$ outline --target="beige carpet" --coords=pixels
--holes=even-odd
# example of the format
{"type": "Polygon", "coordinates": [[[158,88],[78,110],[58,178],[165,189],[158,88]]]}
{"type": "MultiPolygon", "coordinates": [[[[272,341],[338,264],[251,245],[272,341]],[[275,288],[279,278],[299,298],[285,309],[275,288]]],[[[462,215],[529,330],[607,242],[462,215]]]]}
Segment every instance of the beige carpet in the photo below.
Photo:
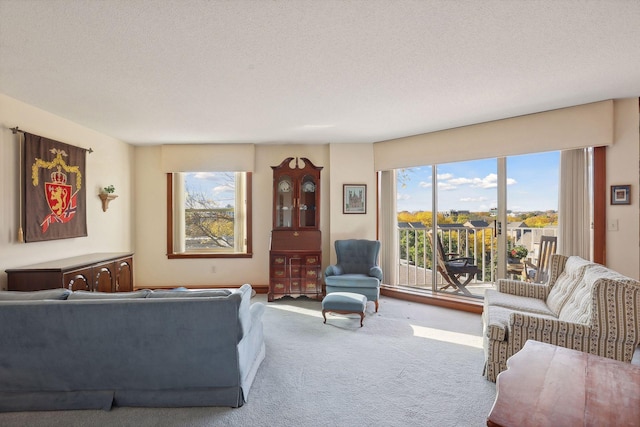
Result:
{"type": "Polygon", "coordinates": [[[251,302],[259,301],[267,304],[264,321],[267,353],[249,395],[249,401],[242,408],[115,408],[110,411],[73,411],[10,413],[0,414],[0,426],[335,426],[484,426],[495,396],[495,385],[482,378],[481,319],[478,315],[382,297],[378,314],[373,312],[373,304],[368,304],[364,327],[359,328],[359,319],[329,314],[327,324],[323,324],[319,301],[286,299],[268,304],[264,295],[257,295],[251,302]]]}

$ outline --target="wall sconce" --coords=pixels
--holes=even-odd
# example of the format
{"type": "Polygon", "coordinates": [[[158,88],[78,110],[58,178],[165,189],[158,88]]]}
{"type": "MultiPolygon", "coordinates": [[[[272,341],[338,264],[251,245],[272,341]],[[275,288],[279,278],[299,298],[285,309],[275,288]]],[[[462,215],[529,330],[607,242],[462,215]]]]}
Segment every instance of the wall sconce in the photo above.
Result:
{"type": "Polygon", "coordinates": [[[102,201],[102,206],[103,212],[106,212],[110,201],[113,200],[119,196],[112,194],[116,191],[113,185],[109,185],[108,187],[104,187],[102,191],[98,195],[102,201]]]}

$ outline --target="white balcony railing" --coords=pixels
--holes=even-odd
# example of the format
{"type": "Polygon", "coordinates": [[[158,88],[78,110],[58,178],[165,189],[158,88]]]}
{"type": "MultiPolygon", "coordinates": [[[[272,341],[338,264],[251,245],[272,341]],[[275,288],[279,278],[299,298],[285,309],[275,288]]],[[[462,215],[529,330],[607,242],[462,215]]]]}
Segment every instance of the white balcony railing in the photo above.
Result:
{"type": "MultiPolygon", "coordinates": [[[[444,224],[439,227],[437,231],[446,253],[457,254],[461,257],[472,257],[481,271],[472,281],[468,288],[473,294],[481,297],[485,289],[492,287],[496,277],[497,260],[496,243],[493,227],[474,228],[458,225],[444,224]]],[[[397,285],[422,288],[433,290],[432,257],[432,250],[430,240],[426,233],[431,230],[420,223],[399,223],[398,228],[399,241],[398,245],[399,261],[398,276],[396,280],[397,285]]],[[[557,236],[557,227],[535,228],[507,227],[508,248],[518,245],[522,245],[528,249],[527,259],[534,265],[537,261],[541,235],[552,236],[557,236]]],[[[441,285],[443,280],[438,273],[437,278],[437,285],[441,285]]],[[[448,288],[448,292],[455,291],[448,288]]]]}

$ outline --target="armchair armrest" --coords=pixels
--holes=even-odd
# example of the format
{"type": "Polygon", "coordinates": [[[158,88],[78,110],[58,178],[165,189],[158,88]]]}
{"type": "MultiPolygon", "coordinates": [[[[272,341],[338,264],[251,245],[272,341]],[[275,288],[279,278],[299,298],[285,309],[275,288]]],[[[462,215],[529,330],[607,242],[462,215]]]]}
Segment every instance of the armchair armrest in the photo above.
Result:
{"type": "Polygon", "coordinates": [[[509,328],[509,332],[511,335],[509,339],[511,348],[510,355],[514,354],[522,348],[527,340],[530,339],[576,350],[588,352],[592,330],[590,326],[583,324],[564,321],[541,315],[529,314],[515,312],[510,315],[509,328]]]}
{"type": "Polygon", "coordinates": [[[505,279],[499,279],[496,283],[496,287],[499,292],[506,293],[518,296],[522,296],[546,300],[550,289],[548,285],[544,284],[532,283],[515,280],[505,279]]]}
{"type": "Polygon", "coordinates": [[[325,277],[342,275],[344,273],[343,272],[342,268],[338,265],[329,265],[325,270],[325,277]]]}
{"type": "Polygon", "coordinates": [[[470,257],[457,257],[453,258],[450,258],[445,260],[446,263],[450,263],[458,265],[462,264],[462,266],[473,265],[474,263],[474,258],[470,257]]]}
{"type": "Polygon", "coordinates": [[[626,341],[637,345],[640,341],[640,285],[631,279],[625,280],[613,280],[601,278],[594,283],[592,295],[592,320],[594,335],[601,339],[605,339],[609,341],[626,341]]]}
{"type": "Polygon", "coordinates": [[[374,277],[375,277],[381,281],[382,282],[383,277],[383,273],[381,268],[378,266],[373,266],[375,267],[371,267],[369,271],[369,276],[374,277]]]}

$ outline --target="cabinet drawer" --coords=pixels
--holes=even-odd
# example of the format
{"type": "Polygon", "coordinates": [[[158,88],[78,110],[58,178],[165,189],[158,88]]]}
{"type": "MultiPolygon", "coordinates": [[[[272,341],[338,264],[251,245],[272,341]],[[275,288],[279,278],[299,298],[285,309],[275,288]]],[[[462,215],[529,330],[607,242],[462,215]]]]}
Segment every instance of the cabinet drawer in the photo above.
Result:
{"type": "Polygon", "coordinates": [[[286,268],[283,264],[282,266],[278,265],[272,265],[271,272],[271,277],[276,278],[283,278],[287,277],[286,270],[286,268]]]}
{"type": "Polygon", "coordinates": [[[63,275],[63,279],[64,287],[70,290],[76,291],[79,290],[91,291],[93,287],[92,285],[93,277],[93,269],[91,268],[82,269],[68,272],[63,275]]]}
{"type": "Polygon", "coordinates": [[[273,280],[270,286],[272,293],[277,294],[285,294],[289,293],[289,281],[287,280],[273,280]]]}
{"type": "Polygon", "coordinates": [[[296,293],[300,293],[301,289],[301,285],[302,281],[301,279],[291,279],[290,282],[290,292],[295,294],[296,293]]]}
{"type": "Polygon", "coordinates": [[[286,263],[286,256],[282,255],[273,255],[271,259],[271,264],[274,265],[280,265],[284,266],[286,263]]]}
{"type": "Polygon", "coordinates": [[[93,269],[93,284],[91,290],[95,291],[104,292],[114,292],[115,278],[114,272],[116,271],[117,267],[116,263],[106,263],[104,264],[96,265],[93,269]]]}
{"type": "Polygon", "coordinates": [[[305,265],[319,265],[319,256],[317,255],[308,255],[310,256],[305,256],[305,265]]]}
{"type": "Polygon", "coordinates": [[[319,277],[319,273],[318,268],[314,267],[312,268],[305,268],[303,271],[302,277],[303,277],[308,280],[315,280],[319,277]]]}
{"type": "Polygon", "coordinates": [[[321,287],[317,281],[314,281],[306,280],[304,284],[303,294],[304,293],[308,293],[306,294],[313,293],[317,293],[321,291],[321,287]]]}

